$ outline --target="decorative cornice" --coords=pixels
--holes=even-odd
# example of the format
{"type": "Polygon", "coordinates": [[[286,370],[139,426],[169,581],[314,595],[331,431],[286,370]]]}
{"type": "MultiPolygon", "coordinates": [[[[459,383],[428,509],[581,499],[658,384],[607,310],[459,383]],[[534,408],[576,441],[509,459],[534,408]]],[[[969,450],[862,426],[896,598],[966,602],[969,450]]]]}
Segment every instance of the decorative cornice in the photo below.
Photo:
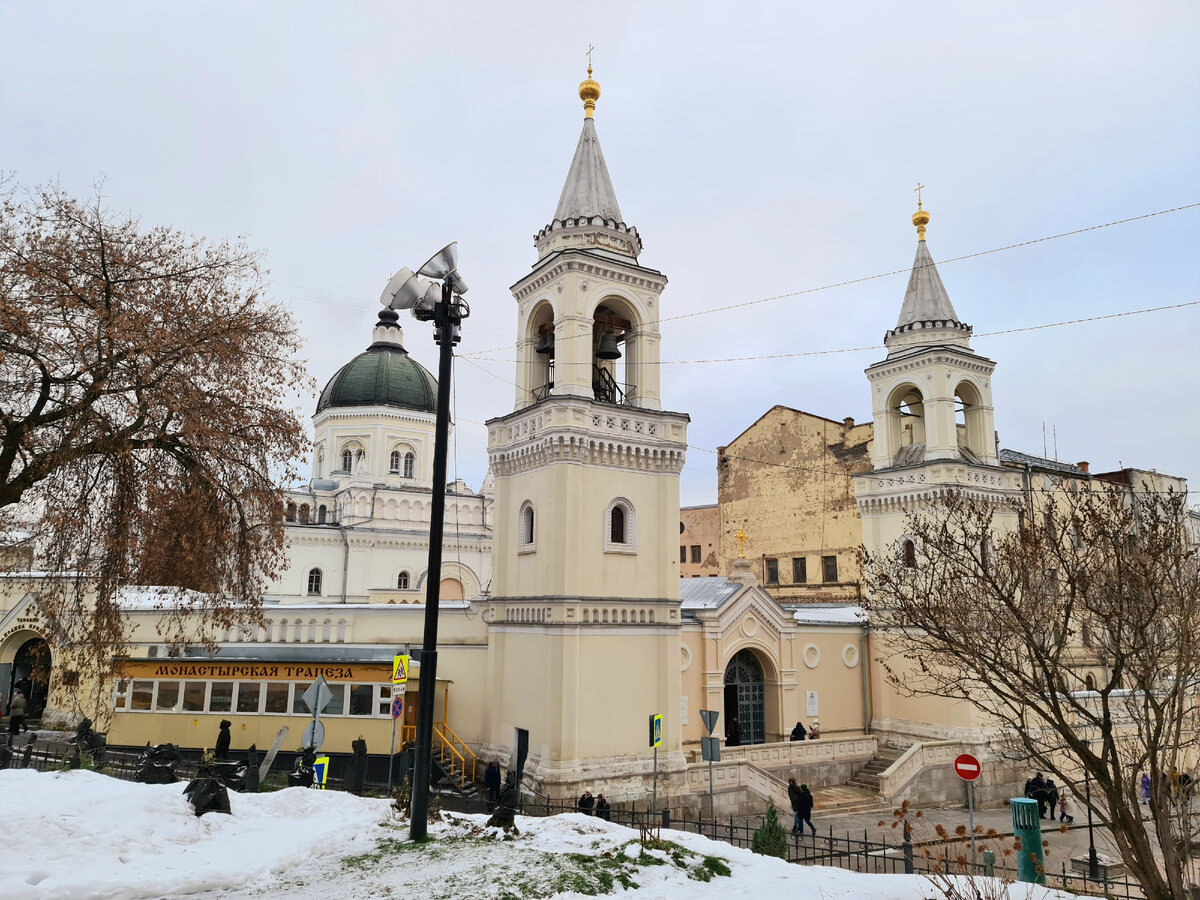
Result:
{"type": "Polygon", "coordinates": [[[624,264],[618,261],[605,259],[578,251],[567,250],[549,260],[543,260],[531,273],[510,287],[515,299],[520,302],[564,275],[571,273],[584,274],[637,288],[661,293],[666,287],[666,278],[659,272],[639,266],[635,263],[624,264]]]}

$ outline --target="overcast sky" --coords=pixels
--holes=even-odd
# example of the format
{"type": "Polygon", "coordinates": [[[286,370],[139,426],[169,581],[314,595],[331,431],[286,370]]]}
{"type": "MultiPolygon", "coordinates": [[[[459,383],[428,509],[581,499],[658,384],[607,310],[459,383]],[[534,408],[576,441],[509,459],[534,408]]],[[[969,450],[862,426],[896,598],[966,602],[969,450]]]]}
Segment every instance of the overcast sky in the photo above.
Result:
{"type": "MultiPolygon", "coordinates": [[[[273,289],[300,319],[310,370],[320,385],[367,344],[387,276],[457,239],[472,308],[459,352],[511,360],[516,308],[508,289],[537,259],[531,237],[553,214],[583,119],[577,92],[590,42],[602,91],[595,120],[623,213],[645,241],[641,263],[665,272],[663,360],[663,405],[692,416],[681,500],[686,505],[716,501],[714,451],[777,403],[840,420],[872,416],[864,367],[883,357],[882,336],[899,314],[907,273],[674,321],[670,318],[908,268],[916,247],[914,186],[924,182],[930,252],[938,261],[1200,202],[1200,5],[1194,2],[822,3],[559,3],[7,3],[0,12],[0,166],[26,184],[54,180],[82,194],[102,175],[112,207],[215,239],[243,234],[268,253],[273,289]],[[754,357],[845,348],[869,349],[779,360],[754,357]]],[[[1095,472],[1131,465],[1200,479],[1200,305],[1105,321],[974,339],[973,349],[999,362],[993,381],[1001,446],[1042,454],[1074,462],[1089,459],[1095,472]]],[[[1195,208],[938,266],[957,312],[978,334],[1200,300],[1200,209],[1195,208]]],[[[513,364],[458,361],[456,371],[457,471],[476,487],[487,469],[485,420],[513,409],[513,364]]],[[[436,372],[431,329],[404,317],[407,348],[436,372]]]]}

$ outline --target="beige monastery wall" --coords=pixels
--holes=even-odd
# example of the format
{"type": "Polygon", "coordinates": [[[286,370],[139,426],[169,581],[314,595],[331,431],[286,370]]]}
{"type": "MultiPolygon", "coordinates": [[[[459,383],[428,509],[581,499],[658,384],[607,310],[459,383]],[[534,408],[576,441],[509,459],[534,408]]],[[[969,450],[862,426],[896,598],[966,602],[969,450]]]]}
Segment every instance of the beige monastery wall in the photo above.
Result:
{"type": "Polygon", "coordinates": [[[718,504],[680,508],[680,577],[704,577],[720,574],[719,550],[720,540],[720,517],[718,504]]]}
{"type": "Polygon", "coordinates": [[[785,602],[852,600],[859,596],[858,550],[862,543],[862,530],[849,474],[870,470],[871,423],[855,426],[852,419],[838,422],[782,406],[775,406],[724,448],[718,448],[718,485],[721,573],[728,573],[739,551],[735,535],[740,528],[746,531],[745,555],[763,586],[778,599],[785,602]],[[825,581],[823,557],[837,557],[837,581],[825,581]],[[797,580],[793,560],[803,560],[805,580],[797,580]],[[777,560],[777,580],[770,579],[767,563],[771,559],[777,560]]]}

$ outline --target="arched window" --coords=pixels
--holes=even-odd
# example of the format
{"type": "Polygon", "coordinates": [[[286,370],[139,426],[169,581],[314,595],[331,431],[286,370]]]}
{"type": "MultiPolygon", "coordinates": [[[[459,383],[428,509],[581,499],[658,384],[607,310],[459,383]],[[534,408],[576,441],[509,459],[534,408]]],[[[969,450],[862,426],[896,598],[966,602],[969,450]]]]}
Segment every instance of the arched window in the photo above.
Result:
{"type": "Polygon", "coordinates": [[[397,590],[410,590],[410,574],[406,570],[399,573],[397,580],[397,590]]]}
{"type": "Polygon", "coordinates": [[[322,592],[322,583],[323,575],[321,569],[317,568],[313,568],[308,572],[307,581],[307,593],[310,595],[320,595],[322,592]]]}
{"type": "Polygon", "coordinates": [[[1085,677],[1085,684],[1086,690],[1091,691],[1095,691],[1095,680],[1093,674],[1089,672],[1085,677]]]}
{"type": "Polygon", "coordinates": [[[409,452],[404,455],[404,460],[403,477],[408,478],[414,478],[415,458],[415,453],[409,452]]]}
{"type": "Polygon", "coordinates": [[[342,455],[342,470],[348,473],[352,471],[353,465],[353,452],[348,448],[343,450],[342,455]]]}
{"type": "Polygon", "coordinates": [[[390,455],[389,470],[392,473],[399,474],[401,463],[401,454],[398,449],[392,451],[390,455]]]}
{"type": "Polygon", "coordinates": [[[285,519],[289,522],[294,522],[296,519],[296,504],[289,501],[286,506],[285,513],[285,519]]]}
{"type": "Polygon", "coordinates": [[[325,524],[327,519],[327,507],[323,504],[318,507],[318,524],[325,524]]]}
{"type": "Polygon", "coordinates": [[[905,568],[916,568],[917,564],[916,556],[915,543],[911,540],[905,540],[902,545],[902,562],[905,568]]]}
{"type": "Polygon", "coordinates": [[[528,552],[535,549],[535,515],[532,503],[527,500],[522,505],[519,512],[518,531],[519,538],[518,542],[519,552],[528,552]]]}
{"type": "Polygon", "coordinates": [[[365,450],[359,448],[355,455],[355,470],[356,474],[361,471],[365,464],[365,450]]]}
{"type": "Polygon", "coordinates": [[[299,524],[308,524],[310,517],[310,508],[307,503],[299,506],[298,515],[299,524]]]}
{"type": "Polygon", "coordinates": [[[615,498],[608,506],[605,513],[605,551],[610,552],[618,552],[631,553],[635,551],[636,523],[635,512],[631,503],[623,498],[615,498]]]}
{"type": "Polygon", "coordinates": [[[612,509],[610,516],[610,541],[615,544],[623,544],[626,542],[625,537],[625,517],[624,508],[617,506],[612,509]]]}

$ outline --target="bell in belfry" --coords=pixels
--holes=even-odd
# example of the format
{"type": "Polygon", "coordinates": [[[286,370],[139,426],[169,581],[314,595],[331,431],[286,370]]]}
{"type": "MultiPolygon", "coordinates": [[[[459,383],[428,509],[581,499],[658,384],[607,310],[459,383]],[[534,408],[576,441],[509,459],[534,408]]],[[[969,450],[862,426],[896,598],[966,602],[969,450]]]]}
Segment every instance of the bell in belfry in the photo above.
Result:
{"type": "Polygon", "coordinates": [[[541,335],[534,351],[539,354],[554,354],[554,338],[553,333],[548,332],[541,335]]]}
{"type": "Polygon", "coordinates": [[[597,354],[597,358],[608,360],[615,360],[621,357],[619,346],[618,336],[613,333],[606,333],[601,338],[600,344],[597,354]]]}

